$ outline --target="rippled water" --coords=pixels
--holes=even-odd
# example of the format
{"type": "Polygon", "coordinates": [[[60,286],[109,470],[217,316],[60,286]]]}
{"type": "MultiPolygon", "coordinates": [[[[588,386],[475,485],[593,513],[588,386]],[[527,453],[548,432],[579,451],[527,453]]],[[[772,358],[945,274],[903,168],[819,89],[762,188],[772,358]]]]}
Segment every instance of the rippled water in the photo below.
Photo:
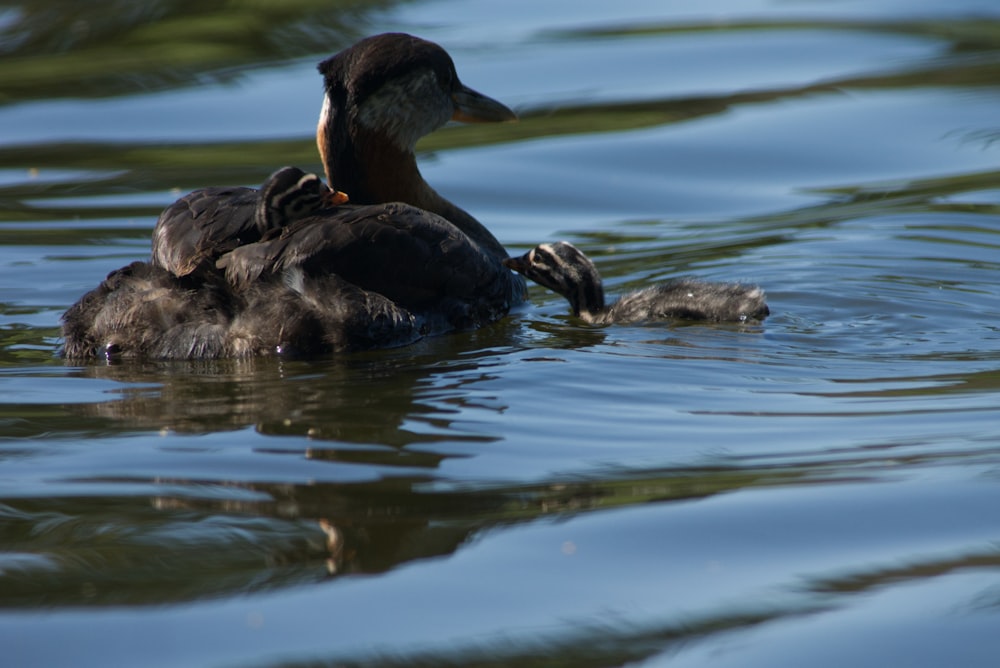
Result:
{"type": "Polygon", "coordinates": [[[993,0],[792,2],[306,2],[277,11],[265,3],[110,3],[96,16],[88,6],[36,0],[0,4],[0,642],[11,665],[345,665],[995,666],[1000,652],[1000,344],[1000,11],[993,0]],[[307,362],[279,360],[68,366],[58,356],[58,316],[107,272],[147,254],[155,215],[179,194],[208,184],[256,183],[283,163],[319,169],[312,138],[321,93],[314,63],[368,33],[401,29],[438,41],[453,54],[463,81],[519,110],[519,125],[447,128],[421,143],[421,168],[433,186],[484,221],[514,251],[548,240],[569,239],[595,258],[612,293],[680,275],[755,281],[766,287],[773,315],[760,325],[666,324],[593,328],[571,318],[562,299],[535,286],[530,303],[495,326],[391,351],[307,362]]]}

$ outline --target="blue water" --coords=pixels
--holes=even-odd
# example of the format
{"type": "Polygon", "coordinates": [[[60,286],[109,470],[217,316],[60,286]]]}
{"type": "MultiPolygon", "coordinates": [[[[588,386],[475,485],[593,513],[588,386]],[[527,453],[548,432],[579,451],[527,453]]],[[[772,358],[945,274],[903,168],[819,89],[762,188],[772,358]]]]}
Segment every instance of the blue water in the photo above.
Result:
{"type": "Polygon", "coordinates": [[[988,0],[827,2],[431,2],[290,8],[279,15],[248,5],[162,3],[159,13],[110,4],[102,13],[70,15],[40,0],[0,8],[0,641],[10,665],[283,666],[311,665],[996,666],[1000,656],[1000,298],[1000,7],[988,0]],[[773,313],[761,324],[664,323],[594,328],[570,317],[563,299],[534,285],[530,302],[494,326],[393,350],[330,359],[68,365],[59,356],[59,314],[112,270],[145,256],[158,210],[196,186],[257,183],[283,163],[320,169],[311,138],[322,97],[315,63],[367,33],[409,31],[447,47],[465,84],[508,103],[522,115],[518,125],[445,128],[420,144],[421,172],[434,187],[484,222],[515,253],[547,240],[568,239],[595,258],[611,295],[682,275],[760,283],[773,313]]]}

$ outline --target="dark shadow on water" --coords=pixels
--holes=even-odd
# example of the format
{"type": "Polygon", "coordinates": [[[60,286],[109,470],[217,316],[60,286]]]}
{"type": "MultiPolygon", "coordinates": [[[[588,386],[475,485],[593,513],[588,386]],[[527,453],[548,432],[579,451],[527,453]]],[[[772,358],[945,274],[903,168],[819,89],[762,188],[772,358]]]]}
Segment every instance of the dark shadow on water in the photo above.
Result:
{"type": "Polygon", "coordinates": [[[516,643],[501,640],[489,641],[440,652],[419,652],[405,656],[374,656],[363,658],[332,658],[328,661],[284,662],[263,665],[285,668],[304,668],[336,665],[347,668],[428,668],[432,666],[482,668],[498,668],[502,666],[515,666],[531,668],[608,668],[636,663],[661,655],[668,657],[694,645],[716,639],[721,635],[749,629],[765,624],[817,613],[821,608],[765,609],[751,611],[723,613],[715,616],[695,617],[672,623],[638,625],[609,621],[603,623],[585,622],[578,625],[573,632],[550,637],[541,632],[534,638],[516,643]]]}
{"type": "MultiPolygon", "coordinates": [[[[569,474],[530,484],[454,484],[438,478],[434,469],[445,455],[435,454],[432,441],[413,451],[405,447],[363,448],[315,440],[303,449],[257,450],[261,456],[304,458],[337,466],[359,465],[382,473],[360,482],[266,482],[266,466],[259,483],[212,478],[203,465],[198,478],[153,476],[51,481],[48,489],[91,489],[90,494],[8,499],[0,508],[0,541],[5,545],[0,608],[28,608],[71,605],[163,604],[270,590],[361,574],[382,573],[414,560],[448,557],[487,530],[647,504],[691,502],[739,490],[855,482],[884,476],[887,452],[862,448],[825,458],[807,450],[799,458],[786,452],[775,462],[764,456],[724,459],[711,466],[632,470],[609,468],[586,475],[569,474]]],[[[949,450],[896,457],[895,476],[904,468],[953,463],[961,454],[949,450]]],[[[162,447],[178,449],[186,445],[174,439],[162,447]]],[[[981,460],[984,451],[967,453],[981,460]]]]}
{"type": "MultiPolygon", "coordinates": [[[[810,581],[807,586],[812,591],[821,593],[850,594],[866,593],[904,583],[947,575],[951,573],[979,569],[1000,570],[1000,544],[989,549],[936,559],[917,561],[910,563],[885,567],[873,567],[864,571],[853,572],[836,577],[828,577],[810,581]]],[[[994,600],[992,607],[1000,607],[1000,602],[994,600]]]]}
{"type": "MultiPolygon", "coordinates": [[[[892,568],[879,569],[834,580],[817,580],[806,585],[812,596],[809,603],[760,604],[744,610],[727,610],[712,614],[687,615],[679,619],[646,622],[638,624],[612,619],[597,622],[586,620],[577,625],[567,624],[572,630],[553,634],[541,629],[532,637],[514,643],[501,638],[469,643],[459,647],[402,655],[381,655],[376,651],[365,657],[330,657],[326,660],[261,664],[291,668],[332,665],[360,668],[418,668],[426,666],[475,666],[481,668],[505,666],[578,666],[595,668],[638,664],[653,659],[657,664],[668,663],[673,656],[714,642],[717,646],[731,636],[765,625],[786,625],[813,616],[836,612],[850,596],[864,595],[870,598],[879,591],[953,574],[980,571],[995,572],[1000,566],[1000,552],[995,548],[947,558],[892,568]]],[[[1000,599],[995,590],[987,590],[959,615],[988,625],[994,619],[1000,599]]],[[[739,644],[723,648],[735,653],[739,644]]]]}
{"type": "Polygon", "coordinates": [[[485,530],[639,504],[691,501],[742,488],[806,483],[812,475],[808,467],[797,469],[712,468],[667,470],[523,485],[452,489],[435,486],[431,465],[426,475],[387,476],[371,482],[347,483],[277,484],[155,478],[79,481],[75,483],[137,491],[115,496],[62,496],[44,499],[12,499],[0,506],[0,538],[5,546],[0,608],[75,605],[163,604],[274,589],[350,575],[380,573],[417,559],[448,556],[485,530]],[[138,490],[161,489],[151,496],[138,490]]]}

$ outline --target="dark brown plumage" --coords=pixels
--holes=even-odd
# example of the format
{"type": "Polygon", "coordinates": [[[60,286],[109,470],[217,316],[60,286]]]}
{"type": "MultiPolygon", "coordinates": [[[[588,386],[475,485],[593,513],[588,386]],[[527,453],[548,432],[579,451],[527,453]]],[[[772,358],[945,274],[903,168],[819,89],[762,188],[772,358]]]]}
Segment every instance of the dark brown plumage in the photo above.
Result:
{"type": "MultiPolygon", "coordinates": [[[[355,205],[403,202],[443,217],[491,254],[501,259],[508,254],[496,238],[475,218],[434,191],[421,176],[414,154],[416,141],[453,119],[468,122],[498,122],[516,120],[516,115],[504,105],[465,86],[459,80],[450,56],[438,45],[406,34],[388,33],[367,38],[319,64],[326,91],[317,129],[317,144],[328,181],[347,193],[355,205]]],[[[257,227],[253,213],[257,200],[256,190],[238,187],[219,187],[196,190],[165,209],[154,227],[151,262],[184,276],[210,256],[216,258],[235,247],[259,240],[265,231],[257,227]]],[[[523,281],[514,277],[515,284],[523,293],[523,281]]]]}
{"type": "Polygon", "coordinates": [[[291,272],[317,278],[327,275],[330,267],[336,267],[336,275],[344,281],[379,294],[419,316],[427,333],[438,333],[481,326],[502,316],[510,307],[512,298],[507,277],[509,273],[500,260],[492,256],[439,216],[404,204],[395,203],[362,207],[346,207],[335,216],[304,218],[259,242],[238,248],[219,259],[218,266],[224,269],[228,280],[236,289],[246,290],[259,281],[291,272]]]}
{"type": "MultiPolygon", "coordinates": [[[[526,293],[523,279],[504,268],[505,250],[489,231],[465,211],[438,195],[420,176],[414,153],[416,140],[452,119],[496,122],[516,118],[509,108],[460,84],[450,56],[438,46],[408,35],[390,34],[371,37],[319,64],[327,92],[316,135],[327,176],[349,193],[355,205],[334,207],[329,199],[297,209],[261,213],[281,172],[272,176],[260,192],[247,188],[210,188],[191,193],[166,209],[155,224],[150,265],[133,264],[112,274],[63,315],[66,356],[85,357],[108,355],[194,358],[260,354],[291,349],[305,354],[405,344],[427,334],[480,326],[503,316],[526,293]]],[[[291,187],[292,201],[305,202],[307,193],[291,187]]]]}
{"type": "Polygon", "coordinates": [[[465,86],[459,79],[451,57],[438,45],[406,34],[388,33],[367,38],[319,64],[326,94],[317,129],[317,143],[328,181],[336,184],[351,196],[353,203],[366,204],[400,201],[442,216],[491,253],[501,258],[507,255],[505,249],[487,229],[467,212],[441,196],[426,183],[419,172],[414,151],[417,140],[452,120],[467,122],[500,122],[516,120],[516,115],[504,105],[465,86]]]}
{"type": "Polygon", "coordinates": [[[347,201],[347,196],[328,187],[314,175],[293,167],[286,167],[271,175],[260,190],[243,187],[214,187],[197,190],[179,199],[162,212],[154,229],[152,241],[152,263],[178,276],[186,276],[198,270],[212,270],[218,258],[237,247],[258,241],[270,230],[308,215],[314,215],[324,208],[336,206],[347,201]],[[282,198],[281,193],[290,192],[291,198],[282,198]]]}

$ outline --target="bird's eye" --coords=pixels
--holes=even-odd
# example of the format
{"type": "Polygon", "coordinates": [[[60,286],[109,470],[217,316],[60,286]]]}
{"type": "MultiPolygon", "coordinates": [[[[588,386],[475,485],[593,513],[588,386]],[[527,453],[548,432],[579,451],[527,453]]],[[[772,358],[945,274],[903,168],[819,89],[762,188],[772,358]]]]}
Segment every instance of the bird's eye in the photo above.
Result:
{"type": "Polygon", "coordinates": [[[452,73],[446,70],[439,70],[435,72],[439,85],[446,91],[451,89],[453,84],[453,77],[452,73]]]}

